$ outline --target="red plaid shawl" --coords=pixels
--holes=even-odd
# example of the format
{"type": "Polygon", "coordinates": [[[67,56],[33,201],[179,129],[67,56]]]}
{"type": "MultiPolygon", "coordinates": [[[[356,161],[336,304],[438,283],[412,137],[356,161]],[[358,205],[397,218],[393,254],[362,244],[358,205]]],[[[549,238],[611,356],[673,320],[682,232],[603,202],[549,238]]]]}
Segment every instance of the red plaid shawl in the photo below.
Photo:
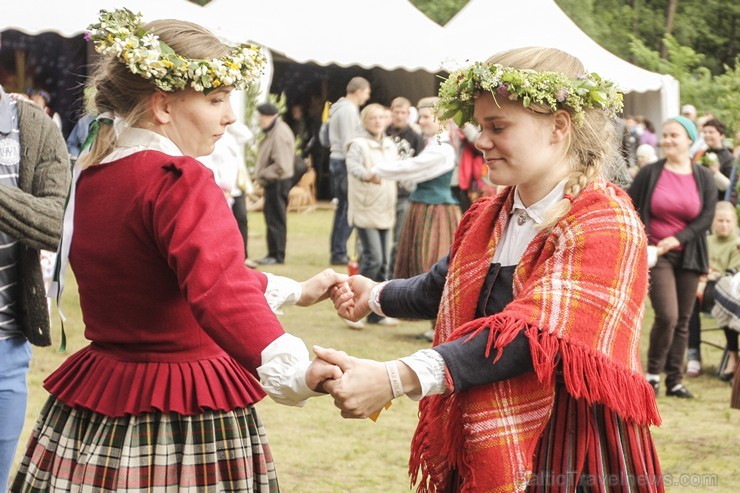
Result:
{"type": "Polygon", "coordinates": [[[438,315],[435,344],[475,334],[487,327],[491,328],[488,347],[502,350],[523,328],[529,340],[535,372],[448,396],[431,396],[420,403],[420,421],[413,440],[410,464],[412,485],[419,481],[418,492],[448,492],[453,468],[464,480],[463,492],[523,491],[531,474],[535,446],[551,414],[555,388],[554,371],[561,362],[566,390],[575,397],[604,404],[625,418],[646,425],[661,422],[652,389],[643,376],[638,350],[648,273],[645,230],[627,195],[612,185],[599,180],[589,185],[573,202],[570,212],[552,230],[539,233],[528,247],[514,274],[514,300],[499,314],[474,320],[477,300],[493,254],[509,220],[514,194],[513,189],[492,198],[479,200],[462,219],[452,247],[449,271],[438,315]]]}

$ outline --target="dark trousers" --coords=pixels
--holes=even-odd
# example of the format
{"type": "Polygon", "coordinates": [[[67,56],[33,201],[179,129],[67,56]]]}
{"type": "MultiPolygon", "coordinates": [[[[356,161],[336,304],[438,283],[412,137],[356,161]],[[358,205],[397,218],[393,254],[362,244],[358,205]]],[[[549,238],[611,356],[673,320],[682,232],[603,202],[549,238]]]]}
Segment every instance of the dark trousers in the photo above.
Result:
{"type": "Polygon", "coordinates": [[[397,196],[396,209],[396,215],[393,233],[391,253],[390,258],[388,278],[393,280],[393,269],[395,265],[399,242],[401,237],[403,225],[404,224],[409,202],[409,196],[406,194],[397,196]]]}
{"type": "Polygon", "coordinates": [[[331,159],[329,163],[333,196],[338,202],[335,211],[331,235],[331,260],[341,260],[347,257],[347,242],[352,232],[352,228],[348,223],[347,215],[348,203],[348,179],[345,159],[331,159]]]}
{"type": "Polygon", "coordinates": [[[285,256],[287,233],[287,211],[288,197],[291,186],[291,179],[275,180],[269,183],[264,186],[264,202],[263,211],[267,228],[267,236],[268,256],[274,258],[279,262],[284,262],[285,256]]]}
{"type": "MultiPolygon", "coordinates": [[[[391,230],[387,229],[361,228],[357,226],[357,235],[360,241],[361,246],[360,267],[360,274],[372,280],[381,282],[389,279],[389,260],[390,250],[391,230]]],[[[383,318],[371,311],[367,318],[368,322],[372,323],[376,323],[383,318]]]]}
{"type": "Polygon", "coordinates": [[[655,318],[650,335],[647,372],[653,374],[666,373],[666,385],[668,389],[682,382],[684,360],[688,339],[688,324],[696,299],[696,291],[700,276],[699,272],[681,269],[682,252],[672,251],[658,258],[656,265],[650,271],[651,282],[649,295],[655,314],[655,318]]]}
{"type": "Polygon", "coordinates": [[[243,238],[245,258],[248,258],[248,250],[247,246],[248,236],[248,220],[245,195],[233,196],[234,202],[232,205],[232,211],[237,222],[240,233],[243,238]]]}
{"type": "Polygon", "coordinates": [[[740,335],[737,331],[728,327],[723,327],[727,343],[726,349],[730,352],[738,352],[740,349],[739,347],[740,335]]]}

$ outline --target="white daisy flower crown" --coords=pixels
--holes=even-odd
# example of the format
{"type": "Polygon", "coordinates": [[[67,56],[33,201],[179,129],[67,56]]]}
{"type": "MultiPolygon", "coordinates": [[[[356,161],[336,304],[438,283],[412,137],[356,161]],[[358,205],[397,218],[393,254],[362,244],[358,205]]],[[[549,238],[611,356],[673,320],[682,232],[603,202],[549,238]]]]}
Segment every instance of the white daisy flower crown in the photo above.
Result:
{"type": "Polygon", "coordinates": [[[96,52],[102,55],[115,58],[126,66],[132,73],[149,80],[166,93],[191,87],[197,91],[207,93],[221,86],[232,86],[240,90],[261,74],[265,59],[258,46],[244,44],[234,47],[230,53],[220,58],[207,59],[192,59],[181,56],[155,35],[147,32],[142,28],[142,15],[124,8],[111,11],[101,10],[99,22],[89,26],[85,39],[94,41],[96,52]]]}
{"type": "Polygon", "coordinates": [[[496,64],[477,62],[469,67],[453,71],[440,87],[439,94],[440,99],[436,106],[439,118],[443,120],[451,118],[460,126],[473,120],[474,100],[484,91],[490,92],[495,97],[503,97],[511,100],[520,101],[525,108],[533,104],[545,105],[553,111],[566,106],[572,110],[575,124],[581,126],[585,113],[584,108],[596,108],[604,110],[611,116],[615,116],[622,110],[623,96],[613,82],[603,79],[596,73],[584,74],[574,79],[557,72],[540,72],[532,70],[511,68],[496,64]]]}

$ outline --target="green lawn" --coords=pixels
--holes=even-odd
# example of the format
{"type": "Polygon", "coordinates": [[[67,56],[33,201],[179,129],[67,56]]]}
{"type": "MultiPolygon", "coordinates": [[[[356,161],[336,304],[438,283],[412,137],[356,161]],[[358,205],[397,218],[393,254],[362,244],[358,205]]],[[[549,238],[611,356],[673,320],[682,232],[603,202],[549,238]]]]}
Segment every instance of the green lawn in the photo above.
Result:
{"type": "MultiPolygon", "coordinates": [[[[384,411],[377,422],[342,419],[329,397],[311,400],[303,409],[277,405],[268,398],[257,405],[269,434],[283,492],[408,492],[407,464],[409,444],[416,424],[416,403],[404,398],[396,400],[388,411],[384,411]]],[[[667,487],[668,491],[694,490],[720,492],[736,492],[740,484],[740,411],[728,409],[730,387],[711,373],[720,358],[720,351],[704,346],[705,375],[685,383],[699,397],[691,402],[660,396],[658,400],[664,426],[653,430],[664,472],[675,485],[667,487]]],[[[329,302],[310,308],[289,308],[280,318],[286,330],[304,339],[308,345],[315,344],[342,349],[355,356],[384,360],[408,354],[427,345],[414,337],[428,328],[427,322],[403,323],[400,327],[367,329],[363,331],[349,330],[334,313],[329,302]]],[[[329,235],[333,211],[320,208],[312,212],[290,214],[288,225],[288,248],[286,264],[269,269],[273,273],[302,280],[327,267],[329,258],[329,235]]],[[[53,327],[54,345],[50,348],[35,348],[29,381],[30,395],[26,424],[17,458],[21,454],[35,420],[47,396],[40,383],[68,355],[59,352],[59,324],[56,318],[53,327]]],[[[70,282],[63,300],[69,353],[85,345],[83,330],[74,282],[70,282]]],[[[250,252],[252,259],[265,255],[264,222],[261,213],[250,213],[250,252]]],[[[724,337],[719,332],[709,332],[707,338],[720,343],[724,337]]],[[[643,337],[642,352],[646,351],[650,312],[643,337]]]]}

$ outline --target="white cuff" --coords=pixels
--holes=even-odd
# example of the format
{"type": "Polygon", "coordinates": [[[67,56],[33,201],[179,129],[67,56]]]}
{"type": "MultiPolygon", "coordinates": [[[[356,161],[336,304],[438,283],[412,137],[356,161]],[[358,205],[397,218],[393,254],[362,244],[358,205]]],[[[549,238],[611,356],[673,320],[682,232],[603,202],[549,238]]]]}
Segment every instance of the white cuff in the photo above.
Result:
{"type": "Polygon", "coordinates": [[[290,278],[275,275],[270,273],[266,273],[268,281],[264,295],[272,311],[277,314],[282,314],[282,307],[294,305],[300,298],[302,294],[302,287],[300,283],[290,278]]]}
{"type": "Polygon", "coordinates": [[[272,399],[281,404],[302,407],[308,398],[323,395],[308,388],[305,377],[306,371],[311,362],[309,358],[308,350],[302,340],[290,334],[286,333],[276,339],[264,349],[261,354],[262,365],[257,369],[261,384],[267,393],[272,399]]]}
{"type": "Polygon", "coordinates": [[[418,394],[407,394],[410,399],[417,401],[424,397],[431,395],[444,394],[448,390],[445,384],[446,371],[446,365],[441,355],[436,351],[432,349],[424,349],[416,352],[409,356],[399,359],[405,364],[417,375],[421,386],[421,392],[418,394]]]}
{"type": "Polygon", "coordinates": [[[370,294],[368,302],[369,308],[376,314],[383,317],[386,317],[381,308],[380,303],[380,296],[382,291],[385,286],[390,281],[386,281],[380,283],[373,287],[370,294]]]}

